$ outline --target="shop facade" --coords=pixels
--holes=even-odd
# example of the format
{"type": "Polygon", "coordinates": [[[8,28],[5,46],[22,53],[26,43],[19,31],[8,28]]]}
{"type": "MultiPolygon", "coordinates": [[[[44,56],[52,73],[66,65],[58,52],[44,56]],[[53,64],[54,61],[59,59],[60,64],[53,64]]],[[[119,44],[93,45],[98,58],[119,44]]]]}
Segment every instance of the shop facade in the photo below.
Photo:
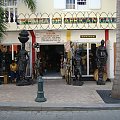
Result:
{"type": "MultiPolygon", "coordinates": [[[[75,48],[75,45],[80,45],[80,44],[84,46],[86,59],[86,63],[84,71],[83,76],[88,77],[92,77],[94,74],[93,66],[91,66],[90,56],[92,47],[93,46],[95,45],[96,49],[100,44],[101,40],[105,40],[106,46],[108,52],[107,71],[108,78],[113,79],[114,77],[114,62],[115,62],[113,58],[114,54],[114,45],[115,41],[114,40],[116,36],[115,35],[115,30],[105,29],[98,30],[94,29],[87,30],[85,29],[78,29],[76,30],[72,29],[70,30],[39,30],[29,31],[29,40],[26,44],[26,50],[28,51],[30,58],[30,59],[28,67],[28,71],[27,75],[29,76],[33,76],[32,75],[34,63],[36,59],[36,52],[34,48],[33,49],[33,44],[37,42],[38,44],[39,42],[41,52],[40,53],[43,60],[44,58],[43,62],[46,59],[47,55],[53,57],[51,61],[52,62],[54,63],[51,64],[58,64],[59,70],[57,71],[60,71],[60,57],[62,53],[64,55],[66,51],[69,52],[71,48],[70,47],[70,41],[73,43],[75,48]],[[50,49],[53,54],[52,56],[52,54],[48,54],[50,49]],[[55,55],[59,56],[58,57],[57,60],[55,59],[53,59],[57,57],[55,55]],[[69,41],[69,45],[67,47],[66,45],[69,41]],[[58,61],[58,63],[57,63],[54,61],[58,61]],[[33,64],[29,64],[31,63],[33,63],[33,64]],[[48,48],[48,52],[47,50],[48,48]]],[[[3,46],[9,47],[9,50],[11,57],[12,60],[15,60],[20,49],[21,44],[18,39],[19,33],[19,31],[15,32],[7,32],[7,36],[1,43],[2,47],[3,46]]],[[[71,55],[70,58],[72,57],[71,55]]],[[[49,64],[49,66],[48,69],[50,66],[49,64]]]]}
{"type": "MultiPolygon", "coordinates": [[[[88,0],[90,4],[88,8],[86,3],[85,11],[83,8],[83,11],[79,10],[80,6],[79,6],[77,10],[74,9],[61,8],[66,4],[65,0],[61,0],[61,6],[57,0],[52,0],[52,1],[49,6],[49,10],[46,6],[46,5],[45,1],[41,0],[42,1],[38,2],[42,7],[41,7],[37,5],[37,9],[36,13],[31,13],[28,9],[27,11],[26,6],[21,3],[16,7],[17,12],[14,13],[17,14],[17,19],[15,18],[14,17],[12,22],[8,20],[8,26],[9,24],[8,30],[6,33],[6,35],[1,42],[1,50],[3,46],[9,46],[9,50],[11,55],[12,60],[16,58],[16,54],[17,54],[20,48],[21,44],[18,39],[19,34],[21,30],[25,29],[29,31],[29,40],[26,44],[26,49],[30,55],[29,68],[27,76],[32,76],[33,69],[35,61],[37,57],[36,52],[33,46],[35,42],[39,43],[40,47],[40,54],[42,58],[42,59],[46,59],[46,56],[51,56],[54,58],[56,58],[55,54],[56,55],[57,55],[59,59],[55,60],[57,59],[52,59],[53,63],[50,62],[49,67],[51,63],[52,64],[54,69],[54,63],[57,64],[55,61],[59,61],[59,65],[58,65],[60,68],[60,55],[63,54],[67,53],[67,57],[71,59],[71,53],[70,42],[74,43],[74,47],[77,45],[81,45],[84,47],[84,51],[86,58],[85,63],[84,72],[83,76],[89,77],[93,76],[93,68],[90,57],[91,53],[93,47],[97,48],[100,44],[101,39],[105,40],[105,45],[107,49],[108,52],[107,71],[108,78],[113,79],[114,77],[115,60],[113,56],[115,56],[116,28],[116,14],[115,9],[116,11],[115,5],[114,7],[112,6],[116,4],[116,1],[114,0],[110,4],[108,8],[107,9],[105,5],[110,1],[107,0],[103,2],[100,1],[102,0],[98,0],[97,9],[95,4],[91,4],[95,2],[93,1],[95,0],[88,0]],[[108,11],[112,11],[109,14],[108,11]],[[21,9],[21,5],[22,7],[24,9],[21,9]],[[52,55],[50,54],[55,53],[52,55]]],[[[57,65],[56,64],[55,69],[57,69],[57,65]]]]}
{"type": "MultiPolygon", "coordinates": [[[[84,68],[86,69],[82,71],[84,71],[83,74],[84,77],[93,77],[95,69],[93,65],[96,63],[92,63],[90,62],[94,62],[96,58],[95,59],[94,57],[94,61],[90,61],[93,60],[91,57],[91,51],[94,51],[94,54],[97,48],[100,44],[101,40],[105,40],[105,45],[107,49],[108,53],[107,70],[107,72],[108,78],[113,79],[114,77],[114,62],[115,62],[113,58],[114,54],[114,43],[113,39],[115,39],[115,31],[113,30],[56,30],[58,31],[54,30],[49,31],[48,30],[44,31],[36,31],[36,42],[40,44],[41,48],[41,51],[43,46],[55,46],[60,47],[58,46],[63,46],[61,50],[60,52],[59,50],[59,54],[65,54],[66,51],[70,51],[69,45],[67,46],[66,47],[67,41],[68,40],[70,40],[73,44],[74,42],[74,48],[77,45],[83,45],[84,47],[85,57],[85,61],[86,63],[84,68]],[[58,39],[58,40],[55,38],[56,36],[58,39]],[[110,38],[109,40],[107,39],[110,38]]],[[[54,51],[53,49],[53,54],[55,55],[54,51]]],[[[72,58],[72,55],[69,57],[72,58]]],[[[49,50],[48,52],[50,52],[49,50]]],[[[41,54],[43,54],[42,52],[41,54]]],[[[53,57],[55,57],[54,55],[53,57]]],[[[58,57],[60,58],[60,56],[58,57]]],[[[58,60],[60,61],[60,59],[58,60]]]]}

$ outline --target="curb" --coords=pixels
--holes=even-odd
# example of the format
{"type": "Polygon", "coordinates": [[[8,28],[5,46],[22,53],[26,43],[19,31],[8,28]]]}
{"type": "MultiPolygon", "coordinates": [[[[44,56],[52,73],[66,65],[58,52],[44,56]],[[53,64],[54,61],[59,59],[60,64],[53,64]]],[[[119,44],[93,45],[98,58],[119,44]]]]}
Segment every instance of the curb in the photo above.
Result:
{"type": "Polygon", "coordinates": [[[111,106],[113,107],[110,106],[106,107],[27,107],[13,106],[0,106],[0,111],[89,111],[104,110],[120,110],[120,106],[116,107],[115,105],[115,107],[111,106]]]}

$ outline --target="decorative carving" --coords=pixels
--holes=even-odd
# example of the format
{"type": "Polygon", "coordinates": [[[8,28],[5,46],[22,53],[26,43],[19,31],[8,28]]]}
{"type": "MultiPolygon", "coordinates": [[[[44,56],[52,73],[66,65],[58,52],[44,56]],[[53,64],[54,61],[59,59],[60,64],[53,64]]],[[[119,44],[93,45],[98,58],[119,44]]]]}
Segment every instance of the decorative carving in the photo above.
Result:
{"type": "Polygon", "coordinates": [[[28,52],[25,50],[25,44],[29,39],[28,35],[29,37],[29,35],[27,31],[28,30],[22,30],[20,34],[19,33],[20,37],[18,37],[19,40],[22,44],[22,49],[19,51],[18,56],[18,69],[19,77],[17,81],[17,85],[22,86],[23,85],[27,85],[31,84],[30,80],[29,80],[25,77],[26,75],[26,69],[29,58],[28,52]]]}
{"type": "Polygon", "coordinates": [[[104,79],[103,78],[104,73],[105,69],[106,61],[107,63],[108,54],[106,49],[104,45],[104,40],[101,40],[101,45],[97,48],[96,53],[97,60],[98,74],[98,79],[97,84],[100,85],[104,85],[105,83],[104,79]]]}
{"type": "Polygon", "coordinates": [[[83,85],[83,82],[81,81],[82,79],[82,73],[81,68],[82,62],[81,64],[82,60],[82,48],[78,48],[77,50],[76,48],[74,59],[73,58],[74,62],[74,71],[75,79],[74,80],[75,82],[78,81],[77,85],[83,85]]]}

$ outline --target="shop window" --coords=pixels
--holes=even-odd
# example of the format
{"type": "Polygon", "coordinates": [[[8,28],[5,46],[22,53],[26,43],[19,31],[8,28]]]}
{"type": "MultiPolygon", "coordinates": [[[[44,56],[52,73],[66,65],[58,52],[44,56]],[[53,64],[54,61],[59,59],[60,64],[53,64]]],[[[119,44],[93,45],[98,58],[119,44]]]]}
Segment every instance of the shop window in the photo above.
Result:
{"type": "MultiPolygon", "coordinates": [[[[6,72],[7,72],[9,76],[10,71],[9,67],[13,59],[14,60],[15,60],[17,64],[18,60],[18,54],[21,49],[21,45],[19,44],[14,44],[13,46],[11,45],[7,45],[3,44],[3,46],[1,43],[0,48],[0,76],[3,76],[3,73],[6,72]]],[[[30,58],[27,65],[26,72],[26,76],[31,76],[31,70],[32,72],[31,68],[32,70],[31,59],[31,53],[30,49],[26,49],[28,53],[30,58]]],[[[31,46],[31,44],[27,44],[30,46],[31,46]]]]}
{"type": "Polygon", "coordinates": [[[7,72],[9,76],[9,67],[11,63],[12,59],[12,52],[10,50],[11,45],[0,45],[0,75],[3,75],[4,72],[7,72]]]}

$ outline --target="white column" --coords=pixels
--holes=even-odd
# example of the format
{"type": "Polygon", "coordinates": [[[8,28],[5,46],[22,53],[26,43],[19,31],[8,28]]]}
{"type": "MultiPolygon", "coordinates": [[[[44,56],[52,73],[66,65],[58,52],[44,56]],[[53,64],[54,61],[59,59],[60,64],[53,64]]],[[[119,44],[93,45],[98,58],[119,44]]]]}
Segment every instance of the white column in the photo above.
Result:
{"type": "Polygon", "coordinates": [[[14,45],[12,43],[12,60],[14,60],[14,45]]]}
{"type": "Polygon", "coordinates": [[[15,15],[16,15],[15,11],[15,7],[13,7],[13,20],[15,23],[15,15]]]}
{"type": "Polygon", "coordinates": [[[87,43],[87,75],[89,75],[89,43],[87,43]]]}
{"type": "Polygon", "coordinates": [[[8,8],[9,15],[8,20],[10,23],[10,8],[8,8]]]}

